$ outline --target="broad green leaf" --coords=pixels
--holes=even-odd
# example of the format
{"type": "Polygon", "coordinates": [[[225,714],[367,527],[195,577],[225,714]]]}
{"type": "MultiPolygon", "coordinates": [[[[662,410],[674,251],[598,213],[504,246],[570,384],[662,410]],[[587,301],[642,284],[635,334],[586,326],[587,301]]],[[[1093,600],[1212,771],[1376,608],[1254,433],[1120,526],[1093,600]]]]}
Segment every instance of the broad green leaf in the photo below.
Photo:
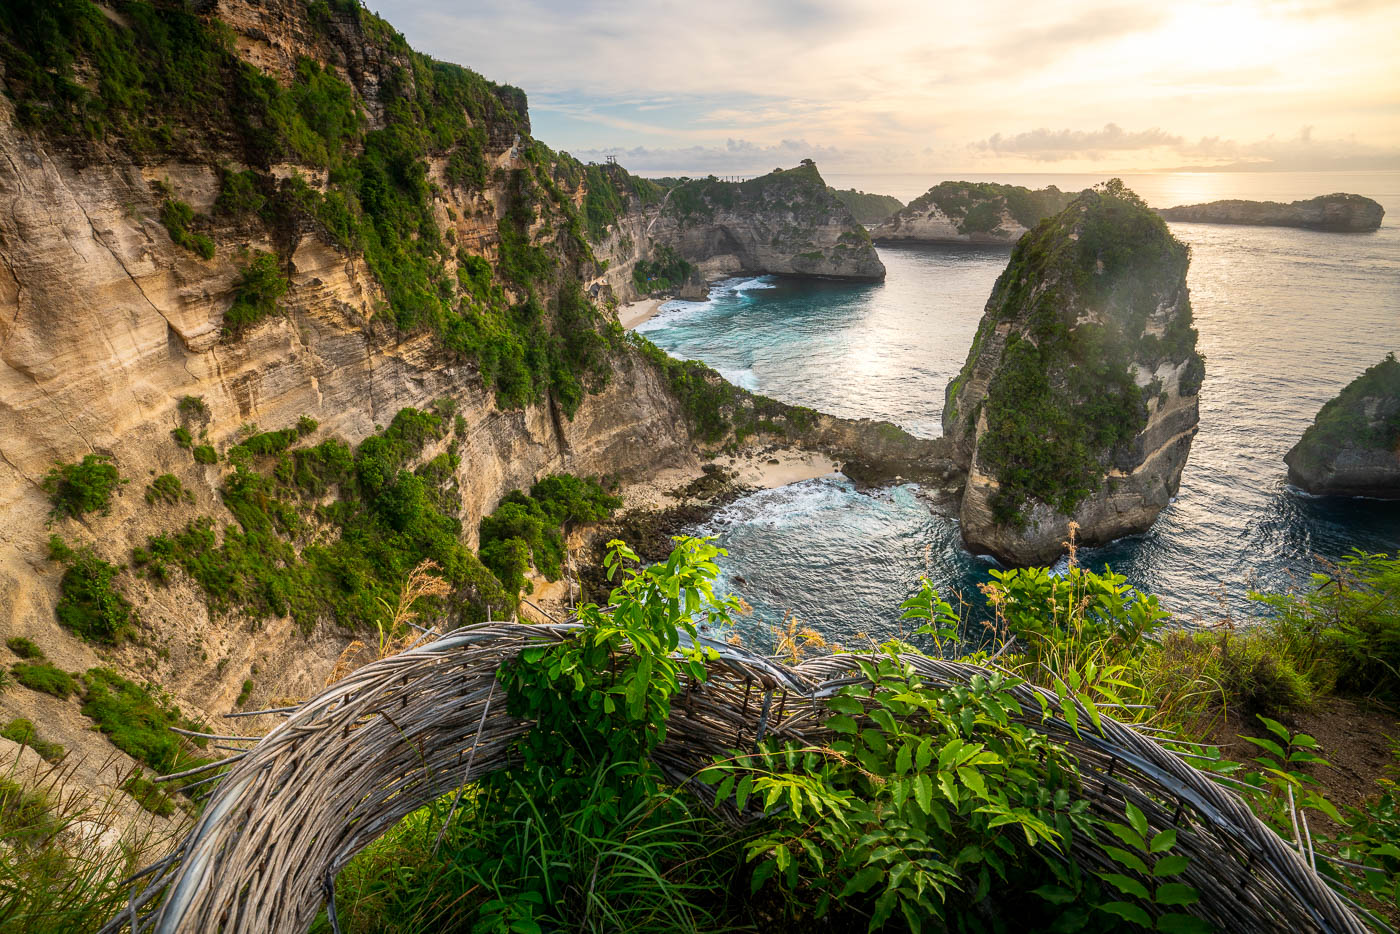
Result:
{"type": "Polygon", "coordinates": [[[1148,821],[1141,810],[1131,802],[1125,802],[1125,812],[1131,826],[1145,839],[1149,829],[1148,821]]]}
{"type": "Polygon", "coordinates": [[[1098,910],[1115,915],[1149,930],[1153,928],[1151,918],[1144,909],[1135,904],[1121,901],[1117,901],[1097,906],[1098,910]]]}
{"type": "Polygon", "coordinates": [[[1151,853],[1161,853],[1169,850],[1176,844],[1177,836],[1177,830],[1174,828],[1169,828],[1158,833],[1152,838],[1149,849],[1151,853]]]}
{"type": "Polygon", "coordinates": [[[842,715],[837,715],[830,718],[826,721],[826,727],[834,732],[853,734],[857,732],[857,725],[854,719],[848,716],[842,715]]]}
{"type": "Polygon", "coordinates": [[[1150,901],[1150,894],[1146,886],[1136,879],[1122,874],[1114,873],[1098,873],[1099,877],[1126,895],[1150,901]]]}
{"type": "Polygon", "coordinates": [[[1156,903],[1162,905],[1191,905],[1199,901],[1199,894],[1195,888],[1181,883],[1163,883],[1157,887],[1155,898],[1156,903]]]}
{"type": "Polygon", "coordinates": [[[1164,878],[1179,874],[1189,867],[1190,858],[1183,854],[1168,854],[1159,858],[1152,868],[1153,877],[1164,878]]]}

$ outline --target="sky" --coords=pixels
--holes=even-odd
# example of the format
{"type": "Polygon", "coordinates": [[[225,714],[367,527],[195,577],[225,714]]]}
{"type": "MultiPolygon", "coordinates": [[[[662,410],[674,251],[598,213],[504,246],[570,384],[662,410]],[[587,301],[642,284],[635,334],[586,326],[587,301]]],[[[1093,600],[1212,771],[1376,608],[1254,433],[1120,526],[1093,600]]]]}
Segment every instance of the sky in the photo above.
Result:
{"type": "Polygon", "coordinates": [[[611,155],[641,174],[754,174],[813,157],[825,173],[1132,172],[1195,169],[1299,171],[1400,170],[1400,0],[1166,0],[1132,3],[1068,0],[1048,4],[994,0],[725,0],[644,3],[619,0],[367,0],[367,5],[395,25],[416,49],[527,91],[535,137],[589,162],[611,155]]]}

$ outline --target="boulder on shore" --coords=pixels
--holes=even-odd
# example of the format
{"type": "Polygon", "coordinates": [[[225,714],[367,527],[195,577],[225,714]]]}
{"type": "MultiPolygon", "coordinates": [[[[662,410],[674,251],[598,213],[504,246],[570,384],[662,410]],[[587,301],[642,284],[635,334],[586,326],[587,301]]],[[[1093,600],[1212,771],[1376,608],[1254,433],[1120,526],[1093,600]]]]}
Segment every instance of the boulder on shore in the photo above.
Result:
{"type": "Polygon", "coordinates": [[[968,477],[960,508],[961,535],[968,550],[1021,566],[1054,563],[1076,522],[1080,543],[1094,545],[1147,529],[1176,493],[1198,422],[1198,391],[1204,375],[1186,282],[1190,251],[1138,197],[1115,180],[1079,196],[1060,213],[1041,222],[1018,242],[988,301],[966,364],[947,389],[942,427],[968,477]]]}
{"type": "Polygon", "coordinates": [[[1400,499],[1400,364],[1393,353],[1354,380],[1320,410],[1313,423],[1285,457],[1290,484],[1316,495],[1366,496],[1387,499],[1400,499]]]}
{"type": "Polygon", "coordinates": [[[1159,211],[1166,220],[1200,223],[1295,227],[1335,232],[1369,232],[1378,229],[1385,212],[1377,201],[1355,194],[1335,193],[1310,199],[1284,203],[1268,201],[1224,200],[1201,204],[1178,206],[1159,211]]]}

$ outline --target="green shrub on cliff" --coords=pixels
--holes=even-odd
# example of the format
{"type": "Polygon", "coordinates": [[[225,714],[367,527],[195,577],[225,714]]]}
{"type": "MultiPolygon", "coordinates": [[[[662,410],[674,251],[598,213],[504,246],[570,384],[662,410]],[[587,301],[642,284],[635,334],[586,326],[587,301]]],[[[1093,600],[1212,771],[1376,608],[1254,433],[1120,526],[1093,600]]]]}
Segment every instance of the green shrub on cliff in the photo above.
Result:
{"type": "Polygon", "coordinates": [[[171,731],[170,727],[199,730],[201,725],[183,716],[177,707],[162,695],[125,678],[108,668],[91,668],[84,675],[84,701],[82,713],[95,721],[98,728],[116,747],[159,773],[174,772],[202,761],[188,750],[188,741],[171,731]]]}
{"type": "Polygon", "coordinates": [[[14,718],[0,732],[0,736],[22,745],[28,746],[48,762],[55,763],[62,760],[66,754],[65,748],[60,744],[44,740],[38,733],[32,721],[26,718],[14,718]]]}
{"type": "Polygon", "coordinates": [[[565,551],[564,537],[570,525],[602,521],[621,505],[621,500],[608,494],[596,480],[560,473],[544,478],[533,485],[529,495],[515,489],[504,497],[493,512],[481,520],[479,534],[481,560],[496,576],[508,592],[519,593],[525,584],[524,576],[531,564],[549,580],[557,580],[561,574],[565,551]]]}
{"type": "Polygon", "coordinates": [[[234,285],[235,295],[233,303],[224,314],[223,327],[226,334],[235,335],[277,312],[277,302],[289,287],[288,281],[282,274],[277,256],[271,253],[257,253],[243,268],[234,285]]]}
{"type": "Polygon", "coordinates": [[[189,225],[195,221],[197,215],[187,203],[170,197],[163,204],[160,215],[161,221],[176,244],[206,259],[212,259],[215,253],[215,244],[207,235],[189,230],[189,225]]]}
{"type": "Polygon", "coordinates": [[[1368,368],[1323,406],[1291,455],[1323,462],[1336,452],[1348,447],[1370,450],[1392,451],[1400,449],[1400,395],[1400,363],[1392,352],[1380,362],[1368,368]],[[1386,408],[1394,409],[1387,414],[1382,414],[1386,408]]]}
{"type": "Polygon", "coordinates": [[[53,516],[79,518],[88,512],[99,511],[105,514],[110,506],[112,492],[123,482],[116,467],[111,462],[111,457],[101,454],[86,454],[78,464],[59,462],[50,470],[41,483],[41,488],[50,495],[53,516]]]}
{"type": "Polygon", "coordinates": [[[238,523],[219,531],[209,517],[194,520],[181,530],[153,536],[133,554],[133,564],[157,582],[168,582],[175,567],[183,570],[200,586],[214,612],[242,611],[254,616],[288,615],[308,631],[322,617],[355,630],[372,629],[396,603],[405,578],[425,560],[434,560],[453,589],[453,599],[436,605],[453,619],[472,621],[505,614],[514,601],[462,542],[455,482],[456,457],[451,451],[413,468],[424,447],[447,437],[447,412],[401,409],[386,429],[363,440],[357,449],[331,438],[309,447],[291,447],[301,433],[297,428],[255,434],[230,451],[232,470],[225,475],[219,493],[238,523]],[[312,527],[330,531],[309,540],[306,534],[312,527]]]}
{"type": "Polygon", "coordinates": [[[694,267],[680,256],[668,244],[655,247],[650,258],[639,259],[634,266],[632,275],[633,283],[639,292],[646,293],[671,291],[683,285],[694,272],[694,267]]]}
{"type": "Polygon", "coordinates": [[[70,674],[46,661],[19,662],[12,666],[12,673],[18,683],[27,688],[49,694],[60,699],[66,699],[78,690],[77,683],[70,674]]]}
{"type": "Polygon", "coordinates": [[[65,560],[67,567],[60,581],[60,596],[54,610],[59,622],[87,641],[110,645],[120,643],[136,624],[137,616],[130,602],[114,586],[121,569],[100,558],[88,547],[70,553],[65,560]]]}

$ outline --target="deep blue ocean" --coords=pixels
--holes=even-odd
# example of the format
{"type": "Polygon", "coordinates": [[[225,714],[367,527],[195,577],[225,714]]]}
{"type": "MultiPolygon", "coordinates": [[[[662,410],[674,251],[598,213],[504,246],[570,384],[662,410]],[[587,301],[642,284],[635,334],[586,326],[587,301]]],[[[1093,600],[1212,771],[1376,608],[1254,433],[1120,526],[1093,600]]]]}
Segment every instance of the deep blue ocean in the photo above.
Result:
{"type": "MultiPolygon", "coordinates": [[[[1147,533],[1080,553],[1083,563],[1109,565],[1185,621],[1253,612],[1246,591],[1305,583],[1320,556],[1331,560],[1353,549],[1400,552],[1400,503],[1309,498],[1288,487],[1282,458],[1327,399],[1389,351],[1400,351],[1400,174],[1315,175],[1239,174],[1129,176],[1124,179],[1154,207],[1231,197],[1287,200],[1340,190],[1372,196],[1388,210],[1383,227],[1374,234],[1342,235],[1288,229],[1172,224],[1172,231],[1193,248],[1189,282],[1207,375],[1201,394],[1201,420],[1177,498],[1147,533]]],[[[706,302],[672,302],[639,330],[674,356],[704,360],[740,386],[844,416],[886,418],[921,436],[938,436],[944,386],[962,365],[992,284],[1009,259],[1007,250],[951,246],[880,248],[889,275],[883,284],[867,285],[768,277],[719,283],[706,302]]],[[[934,515],[909,485],[860,493],[838,475],[744,497],[692,532],[717,535],[730,554],[722,563],[722,587],[742,595],[756,611],[741,627],[762,630],[791,614],[843,644],[898,632],[898,605],[926,574],[941,591],[981,604],[976,585],[995,564],[962,550],[955,521],[934,515]]],[[[931,182],[903,178],[835,179],[831,183],[912,198],[931,182]]],[[[988,176],[985,180],[1077,190],[1099,179],[1073,176],[988,176]]]]}

